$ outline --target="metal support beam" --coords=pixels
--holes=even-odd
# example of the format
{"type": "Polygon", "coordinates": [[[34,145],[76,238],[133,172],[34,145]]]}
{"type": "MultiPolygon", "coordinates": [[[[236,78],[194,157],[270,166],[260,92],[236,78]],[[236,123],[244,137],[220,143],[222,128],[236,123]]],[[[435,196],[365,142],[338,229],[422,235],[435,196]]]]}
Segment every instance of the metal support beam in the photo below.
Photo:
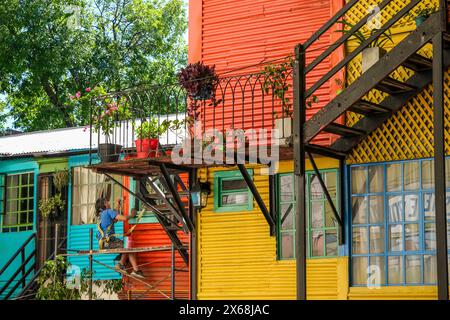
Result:
{"type": "MultiPolygon", "coordinates": [[[[191,197],[189,197],[189,214],[194,226],[194,232],[190,232],[190,248],[191,246],[190,255],[190,299],[193,300],[197,300],[197,235],[196,231],[197,221],[197,210],[193,205],[191,197]]],[[[193,169],[189,175],[189,189],[191,191],[197,180],[197,170],[193,169]]]]}
{"type": "Polygon", "coordinates": [[[334,217],[336,220],[341,230],[343,226],[342,220],[332,199],[330,195],[326,185],[317,166],[313,156],[312,155],[308,150],[307,154],[313,168],[321,186],[327,200],[332,210],[334,217]]]}
{"type": "Polygon", "coordinates": [[[89,300],[92,300],[93,294],[93,257],[92,253],[93,249],[93,230],[91,227],[89,230],[89,248],[90,252],[89,257],[89,287],[88,296],[89,300]]]}
{"type": "Polygon", "coordinates": [[[294,155],[294,168],[297,197],[295,222],[296,221],[296,262],[297,300],[306,300],[306,221],[306,208],[305,185],[305,138],[304,125],[306,121],[306,103],[305,94],[306,90],[305,71],[305,50],[303,45],[297,45],[295,49],[294,78],[294,127],[293,133],[294,155]]]}
{"type": "Polygon", "coordinates": [[[269,225],[270,229],[270,234],[272,237],[275,233],[275,223],[272,217],[260,195],[252,179],[247,170],[243,164],[239,164],[237,165],[242,175],[254,197],[258,205],[269,225]]]}
{"type": "Polygon", "coordinates": [[[439,32],[433,39],[433,89],[434,111],[434,152],[435,174],[435,206],[436,228],[437,273],[438,295],[438,300],[449,300],[448,283],[447,232],[446,203],[445,163],[445,137],[444,114],[444,52],[444,44],[443,33],[439,32]]]}
{"type": "Polygon", "coordinates": [[[187,214],[183,202],[182,202],[178,192],[175,187],[170,177],[170,173],[167,169],[167,167],[163,164],[160,165],[161,172],[166,182],[170,192],[171,192],[174,200],[180,211],[181,215],[184,220],[184,222],[190,232],[193,232],[194,228],[194,227],[190,218],[187,214]]]}
{"type": "Polygon", "coordinates": [[[343,227],[338,231],[340,231],[339,238],[339,243],[340,245],[345,244],[346,233],[345,222],[345,215],[346,209],[345,205],[346,197],[345,199],[346,194],[345,173],[344,175],[346,165],[345,160],[340,160],[339,163],[339,181],[340,191],[339,204],[341,215],[340,215],[343,222],[343,227]]]}
{"type": "Polygon", "coordinates": [[[276,175],[273,174],[269,175],[269,189],[270,209],[269,209],[273,220],[275,223],[275,234],[276,232],[278,215],[276,201],[276,181],[275,176],[276,175]]]}

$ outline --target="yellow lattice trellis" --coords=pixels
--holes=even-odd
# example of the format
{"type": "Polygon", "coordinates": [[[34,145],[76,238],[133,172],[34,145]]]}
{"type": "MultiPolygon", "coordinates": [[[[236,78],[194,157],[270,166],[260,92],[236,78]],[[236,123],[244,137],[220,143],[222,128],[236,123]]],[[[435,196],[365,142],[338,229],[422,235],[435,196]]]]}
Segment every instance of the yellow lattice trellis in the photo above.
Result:
{"type": "MultiPolygon", "coordinates": [[[[347,161],[351,164],[430,157],[433,155],[433,109],[432,86],[429,86],[396,113],[393,117],[363,140],[352,152],[347,161]]],[[[405,37],[410,31],[414,30],[415,26],[411,18],[407,19],[403,18],[390,29],[395,44],[385,47],[388,51],[405,37]]],[[[368,8],[381,2],[383,0],[362,0],[346,15],[346,20],[355,25],[367,12],[368,8]]],[[[450,155],[450,98],[450,77],[447,72],[445,79],[445,91],[446,95],[445,112],[446,140],[446,152],[450,155]]],[[[410,1],[396,0],[379,13],[382,25],[410,1]]],[[[360,55],[347,66],[347,83],[351,85],[361,74],[361,57],[360,55]]],[[[414,73],[410,70],[401,67],[391,73],[391,77],[404,82],[414,73]]],[[[377,90],[372,90],[363,98],[376,103],[384,100],[385,94],[377,90]]],[[[347,116],[347,123],[350,127],[359,120],[360,115],[348,111],[347,116]]],[[[432,57],[432,45],[426,45],[419,53],[428,57],[432,57]]],[[[437,0],[423,1],[418,7],[424,7],[437,6],[437,0]]],[[[348,41],[346,50],[350,51],[354,49],[357,44],[353,41],[348,41]]]]}

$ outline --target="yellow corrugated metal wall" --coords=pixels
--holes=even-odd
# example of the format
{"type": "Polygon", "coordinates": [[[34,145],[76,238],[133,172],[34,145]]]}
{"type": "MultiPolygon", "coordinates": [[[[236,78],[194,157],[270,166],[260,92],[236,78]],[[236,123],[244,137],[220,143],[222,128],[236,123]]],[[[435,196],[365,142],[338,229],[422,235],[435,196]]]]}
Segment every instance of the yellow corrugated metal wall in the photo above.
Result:
{"type": "MultiPolygon", "coordinates": [[[[295,260],[277,260],[276,237],[270,237],[268,224],[255,202],[252,211],[221,213],[213,212],[213,193],[208,197],[208,205],[198,215],[198,299],[296,299],[296,283],[295,260]]],[[[331,299],[346,298],[347,290],[347,257],[324,259],[308,259],[307,274],[308,299],[331,299]]],[[[258,174],[260,169],[254,165],[254,181],[264,201],[269,204],[268,176],[258,174]]],[[[219,168],[211,168],[200,173],[200,177],[214,183],[214,172],[231,169],[219,168]]],[[[281,171],[292,172],[292,162],[285,162],[280,166],[281,171]]],[[[319,160],[318,165],[322,168],[327,167],[327,163],[332,163],[332,167],[337,167],[336,162],[319,160]]]]}

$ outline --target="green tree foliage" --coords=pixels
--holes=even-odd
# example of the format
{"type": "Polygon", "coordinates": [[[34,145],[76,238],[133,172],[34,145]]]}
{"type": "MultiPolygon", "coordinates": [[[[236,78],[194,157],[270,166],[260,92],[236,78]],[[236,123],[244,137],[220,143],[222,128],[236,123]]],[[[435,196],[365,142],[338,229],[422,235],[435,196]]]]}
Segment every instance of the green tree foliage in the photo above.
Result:
{"type": "Polygon", "coordinates": [[[96,86],[103,86],[111,92],[143,84],[157,83],[162,84],[174,82],[176,71],[186,63],[187,49],[184,38],[187,26],[186,9],[182,0],[1,0],[0,5],[0,93],[6,95],[6,105],[0,105],[0,114],[7,109],[13,118],[16,127],[28,131],[86,124],[89,113],[86,106],[75,108],[70,102],[70,96],[96,86]]]}

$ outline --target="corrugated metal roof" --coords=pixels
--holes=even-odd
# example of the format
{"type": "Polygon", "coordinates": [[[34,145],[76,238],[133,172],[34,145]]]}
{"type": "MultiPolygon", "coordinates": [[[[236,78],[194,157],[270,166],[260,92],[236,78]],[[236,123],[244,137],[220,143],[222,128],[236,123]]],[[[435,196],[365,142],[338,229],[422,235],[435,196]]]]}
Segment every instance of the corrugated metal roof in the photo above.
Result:
{"type": "MultiPolygon", "coordinates": [[[[48,154],[84,150],[89,149],[90,145],[90,132],[89,128],[81,127],[66,128],[43,131],[39,131],[8,136],[0,137],[0,157],[16,156],[21,155],[30,155],[42,153],[48,154]]],[[[160,137],[161,144],[175,144],[176,136],[174,132],[170,131],[160,137]]],[[[125,134],[129,135],[129,139],[123,139],[127,141],[126,148],[134,146],[133,144],[136,134],[131,138],[132,133],[129,129],[125,134]]],[[[92,148],[97,148],[98,140],[98,134],[94,133],[92,137],[92,148]]],[[[175,114],[163,118],[171,120],[176,118],[175,114]]],[[[105,136],[100,135],[100,143],[105,143],[105,136]]],[[[139,121],[136,121],[136,126],[139,126],[139,121]]],[[[182,118],[179,114],[178,119],[182,118]]],[[[184,135],[179,132],[178,135],[184,135]]]]}

